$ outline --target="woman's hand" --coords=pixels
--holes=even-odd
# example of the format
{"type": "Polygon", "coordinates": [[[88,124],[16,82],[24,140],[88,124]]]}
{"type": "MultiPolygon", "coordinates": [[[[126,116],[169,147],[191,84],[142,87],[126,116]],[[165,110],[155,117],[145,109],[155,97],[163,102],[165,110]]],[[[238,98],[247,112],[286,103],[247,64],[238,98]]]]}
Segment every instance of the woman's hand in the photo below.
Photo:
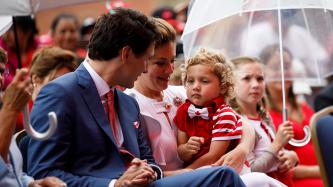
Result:
{"type": "Polygon", "coordinates": [[[288,142],[290,139],[294,137],[294,133],[292,123],[288,121],[287,121],[283,123],[278,127],[278,130],[276,134],[276,136],[272,144],[273,148],[275,152],[279,152],[288,142]]]}
{"type": "Polygon", "coordinates": [[[247,151],[245,148],[244,150],[242,146],[237,146],[236,148],[223,155],[218,161],[213,164],[213,166],[228,166],[234,168],[239,174],[242,169],[247,157],[247,151]]]}
{"type": "Polygon", "coordinates": [[[298,164],[299,160],[299,159],[296,153],[293,151],[285,150],[281,150],[278,156],[279,160],[281,163],[278,168],[278,170],[280,173],[284,173],[294,168],[298,164]]]}

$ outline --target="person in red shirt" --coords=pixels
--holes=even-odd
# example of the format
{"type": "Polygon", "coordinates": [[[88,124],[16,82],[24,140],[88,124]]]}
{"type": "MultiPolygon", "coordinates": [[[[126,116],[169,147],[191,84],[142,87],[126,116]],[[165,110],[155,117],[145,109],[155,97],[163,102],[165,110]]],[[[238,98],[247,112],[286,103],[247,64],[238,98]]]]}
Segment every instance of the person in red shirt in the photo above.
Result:
{"type": "Polygon", "coordinates": [[[4,86],[2,89],[4,90],[12,80],[16,73],[16,69],[23,68],[29,68],[32,57],[34,52],[38,49],[40,45],[38,35],[37,37],[38,31],[36,24],[35,19],[30,16],[15,16],[14,19],[17,31],[18,46],[17,47],[15,40],[14,27],[12,26],[0,39],[0,46],[7,52],[8,60],[5,66],[4,81],[4,86]],[[20,52],[19,56],[21,60],[19,63],[17,51],[15,50],[19,47],[20,52]]]}
{"type": "Polygon", "coordinates": [[[218,160],[222,155],[235,147],[241,137],[242,131],[242,123],[240,117],[234,112],[232,108],[228,106],[225,100],[231,96],[233,92],[233,82],[231,66],[228,64],[223,55],[206,49],[201,49],[194,56],[187,61],[185,80],[185,84],[188,100],[178,108],[174,121],[178,127],[178,152],[181,159],[189,164],[188,168],[194,169],[203,166],[212,164],[218,160]]]}
{"type": "MultiPolygon", "coordinates": [[[[297,154],[299,158],[299,165],[295,167],[294,172],[293,181],[295,187],[311,187],[313,186],[320,187],[324,185],[320,177],[319,167],[317,163],[313,144],[311,141],[303,147],[296,147],[289,144],[285,145],[287,149],[294,150],[297,154]]],[[[304,102],[299,102],[296,98],[296,96],[293,92],[291,80],[286,80],[285,82],[286,104],[288,112],[288,121],[292,122],[294,133],[294,139],[302,139],[304,135],[303,127],[309,125],[310,118],[313,114],[313,110],[304,102]]],[[[277,129],[282,122],[282,90],[281,81],[267,81],[266,91],[268,104],[268,110],[272,118],[274,124],[277,129]]],[[[268,77],[278,73],[275,68],[273,71],[271,67],[276,67],[280,65],[279,50],[279,45],[272,45],[263,50],[260,55],[261,60],[266,66],[266,73],[268,77]]],[[[290,69],[292,61],[292,56],[288,49],[284,48],[283,53],[285,72],[286,75],[291,74],[290,69]]]]}

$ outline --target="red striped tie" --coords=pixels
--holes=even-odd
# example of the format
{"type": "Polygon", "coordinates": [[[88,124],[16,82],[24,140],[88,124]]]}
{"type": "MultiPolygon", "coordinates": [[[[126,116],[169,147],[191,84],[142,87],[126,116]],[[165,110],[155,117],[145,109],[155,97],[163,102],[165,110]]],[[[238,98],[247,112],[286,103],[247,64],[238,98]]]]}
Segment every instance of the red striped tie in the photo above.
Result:
{"type": "Polygon", "coordinates": [[[119,143],[120,139],[119,134],[118,127],[116,123],[116,119],[114,105],[114,97],[113,90],[111,90],[106,94],[107,96],[107,111],[108,117],[113,134],[117,145],[119,146],[119,143]]]}

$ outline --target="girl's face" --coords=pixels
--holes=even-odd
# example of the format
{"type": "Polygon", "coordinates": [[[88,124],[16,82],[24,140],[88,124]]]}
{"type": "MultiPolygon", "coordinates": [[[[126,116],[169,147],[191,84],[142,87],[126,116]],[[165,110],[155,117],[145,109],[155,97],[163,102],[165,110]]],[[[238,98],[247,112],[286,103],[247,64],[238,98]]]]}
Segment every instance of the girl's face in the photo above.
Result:
{"type": "Polygon", "coordinates": [[[164,90],[168,87],[169,80],[174,68],[174,63],[176,52],[176,46],[174,42],[170,42],[166,44],[161,46],[160,47],[155,49],[155,53],[153,57],[149,60],[147,73],[142,73],[138,80],[145,85],[145,87],[151,91],[158,92],[160,92],[164,90]]]}
{"type": "Polygon", "coordinates": [[[237,70],[235,72],[235,94],[237,101],[243,103],[248,106],[249,105],[255,106],[262,98],[264,93],[265,88],[264,75],[262,66],[258,63],[249,62],[249,63],[242,64],[238,66],[237,70]]]}
{"type": "Polygon", "coordinates": [[[66,18],[62,18],[58,23],[52,35],[53,37],[53,41],[55,45],[61,47],[61,48],[73,51],[75,50],[77,46],[79,41],[79,37],[78,26],[75,21],[74,19],[66,18]]]}
{"type": "Polygon", "coordinates": [[[212,68],[212,67],[206,65],[198,64],[199,65],[190,66],[187,71],[187,78],[185,83],[187,96],[188,98],[194,105],[199,106],[204,106],[204,104],[216,98],[221,95],[221,90],[220,81],[218,77],[213,73],[212,68]]]}

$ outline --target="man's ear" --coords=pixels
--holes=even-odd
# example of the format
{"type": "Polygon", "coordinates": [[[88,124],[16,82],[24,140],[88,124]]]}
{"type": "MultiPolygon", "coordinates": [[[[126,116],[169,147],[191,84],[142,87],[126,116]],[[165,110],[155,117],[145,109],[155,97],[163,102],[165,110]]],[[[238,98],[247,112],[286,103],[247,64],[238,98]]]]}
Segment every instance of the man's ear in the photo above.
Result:
{"type": "Polygon", "coordinates": [[[121,59],[122,62],[126,62],[127,61],[129,57],[131,52],[131,48],[128,46],[123,47],[120,51],[120,55],[121,59]]]}

